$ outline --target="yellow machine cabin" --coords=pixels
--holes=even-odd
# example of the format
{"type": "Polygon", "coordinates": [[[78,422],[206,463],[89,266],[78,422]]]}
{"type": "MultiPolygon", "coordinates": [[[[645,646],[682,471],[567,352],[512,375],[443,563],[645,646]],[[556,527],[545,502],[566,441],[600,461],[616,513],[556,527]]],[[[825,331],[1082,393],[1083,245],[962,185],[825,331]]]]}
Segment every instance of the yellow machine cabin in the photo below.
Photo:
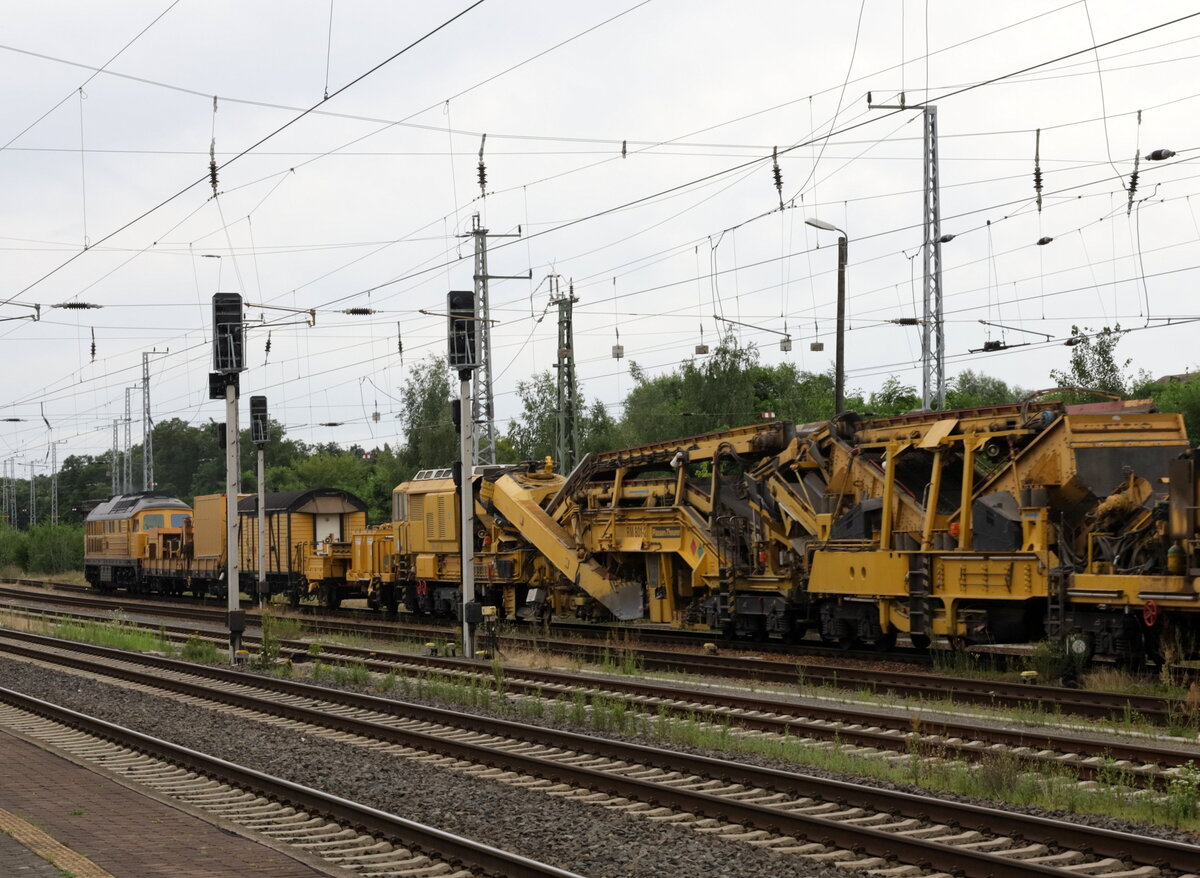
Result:
{"type": "MultiPolygon", "coordinates": [[[[588,557],[572,535],[543,510],[565,481],[546,463],[476,468],[471,481],[475,500],[475,532],[468,535],[474,551],[474,573],[478,598],[511,617],[541,613],[556,594],[563,602],[574,589],[621,610],[617,589],[596,561],[588,557]]],[[[460,604],[459,497],[449,469],[423,470],[393,492],[393,523],[354,534],[355,577],[377,576],[381,603],[401,600],[410,611],[452,616],[460,604]],[[383,570],[368,565],[385,563],[383,570]]],[[[630,617],[641,615],[640,594],[630,617]]]]}

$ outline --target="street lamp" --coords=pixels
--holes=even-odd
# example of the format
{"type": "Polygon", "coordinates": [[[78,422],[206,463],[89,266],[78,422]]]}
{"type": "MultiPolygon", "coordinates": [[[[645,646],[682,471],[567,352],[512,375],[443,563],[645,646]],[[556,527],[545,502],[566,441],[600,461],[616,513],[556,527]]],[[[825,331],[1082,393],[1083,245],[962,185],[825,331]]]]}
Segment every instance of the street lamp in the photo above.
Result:
{"type": "Polygon", "coordinates": [[[807,218],[806,224],[820,230],[838,232],[838,272],[835,355],[835,417],[843,412],[845,400],[844,375],[844,327],[845,305],[845,279],[848,256],[848,236],[846,232],[835,225],[816,218],[807,218]]]}

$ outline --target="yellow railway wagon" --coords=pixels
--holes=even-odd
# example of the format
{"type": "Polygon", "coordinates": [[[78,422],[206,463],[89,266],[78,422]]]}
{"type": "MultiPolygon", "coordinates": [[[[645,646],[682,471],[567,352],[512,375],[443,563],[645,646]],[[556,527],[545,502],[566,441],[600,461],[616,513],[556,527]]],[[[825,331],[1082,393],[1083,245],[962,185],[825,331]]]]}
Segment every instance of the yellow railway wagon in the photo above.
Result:
{"type": "MultiPolygon", "coordinates": [[[[335,607],[346,597],[365,596],[366,590],[347,577],[351,564],[351,534],[366,527],[366,503],[352,493],[338,489],[320,488],[265,494],[264,509],[266,517],[266,584],[269,594],[284,593],[295,603],[304,597],[318,597],[327,607],[335,607]]],[[[258,538],[258,496],[252,493],[239,499],[239,562],[242,590],[252,594],[256,593],[259,573],[258,538]]]]}

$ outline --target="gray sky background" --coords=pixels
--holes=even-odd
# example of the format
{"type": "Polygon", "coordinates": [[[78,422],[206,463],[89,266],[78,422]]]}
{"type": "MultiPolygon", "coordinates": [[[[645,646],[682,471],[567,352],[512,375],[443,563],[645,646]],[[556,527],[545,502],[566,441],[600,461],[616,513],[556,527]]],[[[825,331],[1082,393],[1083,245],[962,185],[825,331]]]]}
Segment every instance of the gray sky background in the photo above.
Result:
{"type": "MultiPolygon", "coordinates": [[[[722,331],[713,314],[761,327],[737,329],[770,363],[785,358],[812,372],[832,368],[837,236],[803,224],[816,216],[850,233],[848,387],[871,391],[892,375],[920,388],[920,331],[887,322],[921,314],[922,114],[867,109],[866,101],[934,101],[939,108],[943,231],[958,236],[943,247],[947,375],[973,367],[1030,389],[1050,385],[1049,370],[1066,366],[1071,325],[1132,328],[1119,351],[1156,376],[1197,366],[1195,290],[1200,238],[1196,214],[1200,17],[1051,63],[1055,58],[1196,12],[1194,4],[1102,2],[781,2],[489,0],[342,93],[323,99],[470,4],[333,0],[306,2],[8,2],[0,33],[0,76],[8,86],[0,123],[2,318],[22,317],[40,303],[43,319],[1,323],[0,416],[26,419],[0,425],[0,457],[44,458],[50,420],[59,455],[106,452],[129,385],[140,383],[143,351],[170,351],[151,360],[154,419],[222,420],[223,406],[207,399],[211,294],[240,291],[249,303],[319,311],[313,328],[279,310],[247,309],[270,325],[250,327],[243,397],[261,392],[294,439],[370,446],[399,441],[397,390],[414,362],[445,350],[443,320],[417,312],[443,309],[447,289],[471,287],[471,215],[495,232],[524,234],[494,241],[490,271],[533,278],[492,284],[498,426],[516,411],[515,383],[554,362],[556,330],[545,279],[552,271],[575,281],[577,370],[587,396],[618,408],[633,360],[652,374],[675,367],[722,331]],[[217,200],[206,179],[211,141],[222,164],[316,103],[315,111],[221,169],[217,200]],[[1128,191],[1134,155],[1166,146],[1179,154],[1165,163],[1142,162],[1131,214],[1128,191]],[[1041,213],[1032,201],[1036,128],[1045,186],[1041,213]],[[769,155],[779,147],[786,209],[780,212],[769,155]],[[488,197],[481,199],[475,168],[484,132],[488,197]],[[990,354],[968,354],[988,340],[1030,345],[990,354]],[[99,311],[51,309],[70,300],[103,305],[99,311]],[[1050,335],[1053,339],[979,324],[980,319],[1050,335]],[[351,306],[378,309],[370,318],[340,313],[351,306]],[[780,331],[794,338],[791,353],[779,351],[780,331]],[[627,360],[610,357],[618,332],[627,360]]],[[[141,395],[134,394],[134,437],[140,439],[141,395]]]]}

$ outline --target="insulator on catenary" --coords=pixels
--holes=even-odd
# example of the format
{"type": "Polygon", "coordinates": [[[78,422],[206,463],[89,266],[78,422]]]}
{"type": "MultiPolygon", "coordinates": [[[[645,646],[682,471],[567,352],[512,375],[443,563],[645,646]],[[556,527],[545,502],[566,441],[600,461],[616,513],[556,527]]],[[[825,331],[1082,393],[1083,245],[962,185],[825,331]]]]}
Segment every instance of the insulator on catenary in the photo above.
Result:
{"type": "Polygon", "coordinates": [[[627,141],[623,140],[621,150],[621,156],[623,159],[627,157],[627,141]]]}
{"type": "Polygon", "coordinates": [[[1038,214],[1042,212],[1042,199],[1043,183],[1042,172],[1040,166],[1040,128],[1036,130],[1035,141],[1035,156],[1034,179],[1034,187],[1036,194],[1036,202],[1038,214]]]}
{"type": "Polygon", "coordinates": [[[264,360],[264,366],[266,362],[271,350],[271,331],[268,332],[268,337],[265,343],[264,360]]]}
{"type": "Polygon", "coordinates": [[[96,349],[95,332],[93,327],[91,330],[91,361],[94,362],[96,355],[96,349]]]}
{"type": "Polygon", "coordinates": [[[213,97],[213,136],[210,145],[210,158],[209,171],[210,181],[214,197],[216,197],[218,189],[218,182],[217,165],[215,159],[215,118],[218,107],[218,98],[215,94],[213,97]]]}
{"type": "Polygon", "coordinates": [[[1128,189],[1127,216],[1131,213],[1139,180],[1140,150],[1135,156],[1134,169],[1130,177],[1128,189]]]}
{"type": "Polygon", "coordinates": [[[378,313],[375,309],[364,307],[351,307],[353,308],[344,309],[342,313],[353,316],[366,316],[378,313]]]}
{"type": "MultiPolygon", "coordinates": [[[[1131,213],[1139,180],[1140,156],[1140,146],[1135,154],[1134,169],[1131,175],[1128,187],[1127,216],[1131,213]]],[[[1140,135],[1140,127],[1142,120],[1142,111],[1139,109],[1136,116],[1137,124],[1137,129],[1140,135]]]]}
{"type": "Polygon", "coordinates": [[[486,141],[486,133],[484,133],[481,140],[481,144],[479,152],[478,175],[478,180],[481,192],[481,196],[486,197],[486,167],[484,161],[484,149],[486,141]]]}
{"type": "Polygon", "coordinates": [[[777,190],[779,198],[779,206],[781,210],[783,209],[782,192],[782,175],[780,166],[778,160],[778,152],[777,147],[773,147],[773,171],[774,185],[777,190]]]}
{"type": "Polygon", "coordinates": [[[215,137],[210,143],[210,159],[209,168],[210,182],[214,198],[217,194],[218,186],[218,180],[217,165],[215,159],[215,137]]]}

